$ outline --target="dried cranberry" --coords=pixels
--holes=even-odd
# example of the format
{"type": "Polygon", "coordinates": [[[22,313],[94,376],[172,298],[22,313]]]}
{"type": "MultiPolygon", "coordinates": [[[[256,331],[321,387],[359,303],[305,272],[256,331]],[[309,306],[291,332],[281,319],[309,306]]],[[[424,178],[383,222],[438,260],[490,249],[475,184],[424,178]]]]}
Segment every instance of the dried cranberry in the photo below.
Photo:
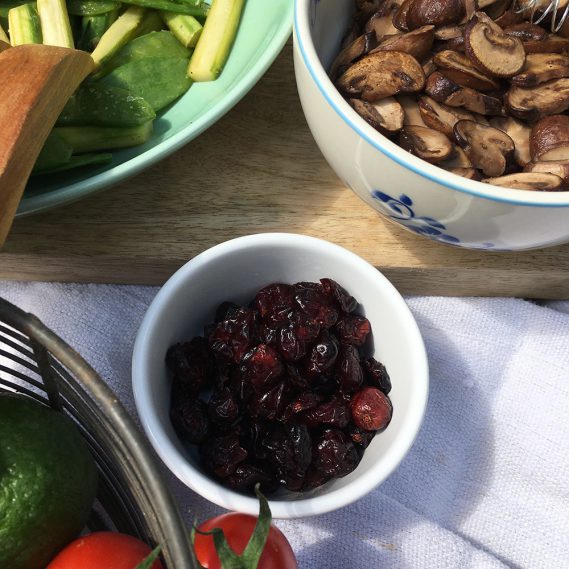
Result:
{"type": "Polygon", "coordinates": [[[298,391],[303,391],[308,389],[310,382],[309,378],[305,374],[301,372],[297,366],[287,363],[285,367],[286,380],[289,385],[294,389],[298,391]]]}
{"type": "Polygon", "coordinates": [[[200,446],[200,450],[204,464],[208,470],[220,478],[224,478],[234,473],[238,465],[246,459],[248,455],[247,451],[240,446],[238,437],[234,434],[231,434],[222,436],[206,438],[200,446]]]}
{"type": "Polygon", "coordinates": [[[253,490],[255,485],[259,483],[262,491],[266,494],[274,492],[278,486],[278,482],[272,479],[270,475],[262,469],[260,467],[245,463],[241,463],[236,467],[235,472],[224,479],[224,483],[230,488],[242,492],[253,490]]]}
{"type": "Polygon", "coordinates": [[[334,328],[334,331],[337,335],[341,343],[346,344],[352,344],[358,346],[360,346],[364,344],[367,337],[371,331],[371,324],[365,317],[354,315],[346,315],[339,319],[334,328]]]}
{"type": "Polygon", "coordinates": [[[352,345],[345,345],[341,347],[339,355],[337,359],[335,370],[335,376],[340,386],[341,390],[345,393],[351,393],[358,390],[363,383],[363,371],[360,364],[359,355],[356,347],[352,345]]]}
{"type": "Polygon", "coordinates": [[[215,365],[215,361],[207,344],[203,337],[195,337],[189,342],[181,344],[176,344],[168,349],[166,356],[166,365],[174,373],[174,381],[182,383],[187,391],[196,394],[203,388],[211,384],[214,378],[216,369],[215,365]]]}
{"type": "Polygon", "coordinates": [[[312,465],[319,471],[326,476],[331,477],[341,477],[347,475],[355,469],[360,459],[359,455],[354,445],[348,436],[338,429],[329,429],[323,433],[321,437],[314,442],[312,455],[313,455],[312,465]]]}
{"type": "Polygon", "coordinates": [[[294,415],[307,411],[316,407],[321,403],[322,399],[321,395],[312,391],[307,391],[302,393],[288,405],[283,415],[283,419],[286,421],[290,419],[294,415]]]}
{"type": "Polygon", "coordinates": [[[335,398],[323,403],[318,406],[307,411],[302,414],[302,421],[310,428],[322,425],[327,425],[342,428],[346,427],[350,418],[350,412],[345,402],[339,398],[335,398]]]}
{"type": "Polygon", "coordinates": [[[256,420],[272,420],[277,418],[283,411],[288,402],[287,395],[287,385],[285,381],[281,381],[265,392],[261,393],[257,392],[252,394],[248,401],[247,408],[251,417],[256,420]]]}
{"type": "Polygon", "coordinates": [[[228,387],[215,389],[208,403],[208,414],[211,421],[217,425],[224,427],[229,427],[236,421],[239,415],[239,405],[228,387]]]}
{"type": "Polygon", "coordinates": [[[209,336],[209,344],[212,350],[221,357],[238,363],[253,344],[255,331],[255,312],[244,308],[240,308],[231,312],[230,317],[218,323],[209,336]]]}
{"type": "Polygon", "coordinates": [[[325,293],[333,297],[338,303],[343,311],[349,313],[353,312],[357,308],[358,304],[357,300],[353,297],[342,287],[338,283],[332,279],[324,278],[319,280],[321,281],[325,293]]]}
{"type": "Polygon", "coordinates": [[[295,301],[304,313],[310,318],[317,322],[325,328],[329,328],[335,324],[339,315],[338,311],[330,302],[328,298],[322,290],[309,288],[296,288],[299,286],[295,284],[295,301]]]}
{"type": "Polygon", "coordinates": [[[203,441],[208,434],[209,424],[207,413],[207,407],[205,403],[198,399],[186,399],[186,400],[174,403],[170,411],[170,417],[173,425],[180,437],[186,441],[193,444],[197,444],[203,441]]]}
{"type": "Polygon", "coordinates": [[[263,438],[261,443],[263,448],[261,457],[269,461],[274,467],[281,478],[299,478],[303,476],[311,462],[312,456],[312,441],[308,430],[305,425],[296,425],[295,424],[270,429],[263,438]]]}
{"type": "Polygon", "coordinates": [[[311,352],[307,363],[306,370],[311,375],[321,374],[332,367],[336,360],[338,353],[338,344],[335,336],[331,335],[327,330],[323,330],[311,352]]]}
{"type": "Polygon", "coordinates": [[[302,358],[306,352],[305,344],[298,337],[294,325],[290,325],[280,329],[280,333],[278,337],[278,350],[285,360],[292,361],[296,361],[302,358]]]}
{"type": "Polygon", "coordinates": [[[365,431],[354,425],[350,424],[347,428],[347,434],[355,444],[365,449],[369,444],[374,437],[376,433],[375,431],[365,431]]]}
{"type": "Polygon", "coordinates": [[[381,390],[384,394],[388,395],[391,389],[391,383],[389,375],[384,365],[376,360],[372,357],[370,357],[363,362],[363,367],[367,384],[373,387],[376,387],[381,390]]]}
{"type": "Polygon", "coordinates": [[[306,473],[303,480],[302,491],[306,492],[321,486],[331,479],[330,478],[315,468],[311,466],[306,473]]]}
{"type": "Polygon", "coordinates": [[[296,318],[294,325],[294,330],[297,337],[300,341],[305,342],[310,342],[316,340],[320,332],[321,328],[320,324],[316,321],[305,316],[307,315],[303,315],[296,318]]]}
{"type": "Polygon", "coordinates": [[[266,389],[277,381],[284,371],[284,367],[279,355],[274,349],[267,345],[263,344],[259,344],[249,352],[243,359],[240,369],[245,381],[252,385],[255,389],[262,390],[266,389]]]}
{"type": "Polygon", "coordinates": [[[216,310],[215,317],[215,323],[218,323],[236,316],[240,308],[237,304],[229,301],[225,301],[220,304],[216,310]]]}
{"type": "Polygon", "coordinates": [[[257,294],[254,301],[254,306],[258,311],[260,316],[264,321],[274,323],[282,323],[288,321],[294,301],[294,290],[292,286],[286,284],[276,283],[267,286],[260,290],[257,294]]]}
{"type": "Polygon", "coordinates": [[[258,327],[258,334],[260,342],[265,344],[276,345],[278,340],[280,327],[276,325],[263,323],[258,327]]]}
{"type": "Polygon", "coordinates": [[[390,399],[378,389],[373,387],[365,387],[355,394],[350,401],[350,406],[352,413],[354,424],[361,429],[369,431],[377,431],[385,429],[391,420],[392,416],[392,405],[390,399]]]}

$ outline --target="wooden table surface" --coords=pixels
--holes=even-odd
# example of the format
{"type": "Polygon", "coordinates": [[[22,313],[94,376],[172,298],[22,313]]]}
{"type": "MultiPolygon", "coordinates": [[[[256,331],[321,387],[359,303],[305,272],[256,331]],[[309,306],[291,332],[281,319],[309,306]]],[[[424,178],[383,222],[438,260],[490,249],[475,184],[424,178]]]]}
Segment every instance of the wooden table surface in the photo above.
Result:
{"type": "Polygon", "coordinates": [[[161,284],[184,262],[212,245],[237,236],[272,231],[302,233],[327,239],[354,251],[380,269],[405,294],[511,296],[538,298],[569,298],[569,246],[521,253],[492,253],[460,250],[431,242],[381,219],[338,180],[317,149],[304,119],[296,94],[290,42],[264,78],[229,114],[184,148],[136,177],[82,201],[41,214],[16,220],[0,258],[0,279],[111,283],[161,284]]]}

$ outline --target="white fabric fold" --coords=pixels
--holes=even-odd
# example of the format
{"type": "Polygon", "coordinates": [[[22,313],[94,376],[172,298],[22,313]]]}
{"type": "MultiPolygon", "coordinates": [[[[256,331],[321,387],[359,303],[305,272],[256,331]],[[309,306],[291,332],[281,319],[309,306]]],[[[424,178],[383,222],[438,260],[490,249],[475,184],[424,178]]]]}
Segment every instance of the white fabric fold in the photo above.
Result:
{"type": "MultiPolygon", "coordinates": [[[[378,568],[395,569],[435,568],[440,569],[555,569],[569,566],[569,302],[535,303],[513,299],[413,297],[406,299],[421,329],[428,351],[431,378],[430,399],[424,424],[416,443],[396,472],[382,485],[359,502],[335,512],[313,518],[275,522],[290,539],[302,569],[378,568]]],[[[0,282],[0,295],[37,316],[80,352],[112,387],[130,412],[136,417],[130,382],[130,362],[136,331],[157,289],[152,287],[0,282]]],[[[171,487],[188,522],[220,512],[166,473],[171,487]]]]}

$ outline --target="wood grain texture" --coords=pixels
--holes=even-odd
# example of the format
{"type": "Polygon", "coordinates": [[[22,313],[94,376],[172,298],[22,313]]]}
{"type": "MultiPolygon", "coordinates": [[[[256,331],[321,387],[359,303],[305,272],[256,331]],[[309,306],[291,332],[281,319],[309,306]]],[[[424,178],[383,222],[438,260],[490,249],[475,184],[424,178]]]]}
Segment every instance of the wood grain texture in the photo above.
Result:
{"type": "Polygon", "coordinates": [[[21,45],[13,48],[2,50],[0,45],[0,132],[2,137],[0,145],[0,248],[4,242],[11,225],[30,173],[42,146],[67,100],[93,67],[91,57],[86,52],[45,45],[21,45]]]}
{"type": "Polygon", "coordinates": [[[296,95],[290,44],[257,86],[236,108],[195,141],[144,173],[105,192],[51,212],[17,220],[0,259],[0,278],[9,279],[115,283],[160,284],[187,260],[211,246],[225,240],[252,233],[282,231],[307,234],[329,240],[350,249],[378,267],[405,294],[507,296],[542,298],[569,298],[569,246],[512,254],[461,250],[430,242],[382,219],[344,187],[320,155],[306,124],[296,95]]]}

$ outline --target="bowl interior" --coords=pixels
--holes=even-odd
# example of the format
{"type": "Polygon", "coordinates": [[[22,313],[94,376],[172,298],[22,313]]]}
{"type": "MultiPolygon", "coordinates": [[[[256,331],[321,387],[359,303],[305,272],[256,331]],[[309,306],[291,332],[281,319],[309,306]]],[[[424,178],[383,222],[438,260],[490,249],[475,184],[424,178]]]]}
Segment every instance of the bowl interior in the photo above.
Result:
{"type": "Polygon", "coordinates": [[[292,0],[247,0],[234,46],[225,68],[218,80],[211,82],[194,84],[183,97],[166,109],[154,123],[154,133],[151,139],[144,145],[113,152],[113,161],[105,166],[74,170],[64,173],[31,177],[18,210],[18,215],[29,214],[78,199],[133,175],[171,153],[198,135],[220,118],[250,90],[277,56],[290,34],[292,23],[292,0]]]}
{"type": "Polygon", "coordinates": [[[210,250],[185,265],[161,290],[148,311],[137,338],[133,362],[133,384],[139,414],[157,451],[168,466],[182,481],[207,498],[226,508],[257,513],[256,500],[220,487],[204,473],[194,452],[183,445],[175,434],[168,416],[170,383],[164,361],[166,351],[170,345],[203,333],[203,326],[213,320],[216,307],[224,300],[247,304],[261,287],[274,282],[316,281],[330,276],[347,289],[361,304],[363,313],[372,322],[373,334],[372,354],[386,365],[392,379],[393,388],[390,394],[394,408],[393,420],[385,432],[375,437],[358,467],[353,473],[306,494],[298,494],[284,491],[272,497],[271,506],[276,517],[308,515],[334,509],[359,497],[381,482],[399,462],[412,443],[422,419],[427,393],[426,359],[420,334],[404,301],[388,281],[370,265],[346,250],[316,239],[293,236],[273,237],[269,235],[237,239],[210,250]]]}

